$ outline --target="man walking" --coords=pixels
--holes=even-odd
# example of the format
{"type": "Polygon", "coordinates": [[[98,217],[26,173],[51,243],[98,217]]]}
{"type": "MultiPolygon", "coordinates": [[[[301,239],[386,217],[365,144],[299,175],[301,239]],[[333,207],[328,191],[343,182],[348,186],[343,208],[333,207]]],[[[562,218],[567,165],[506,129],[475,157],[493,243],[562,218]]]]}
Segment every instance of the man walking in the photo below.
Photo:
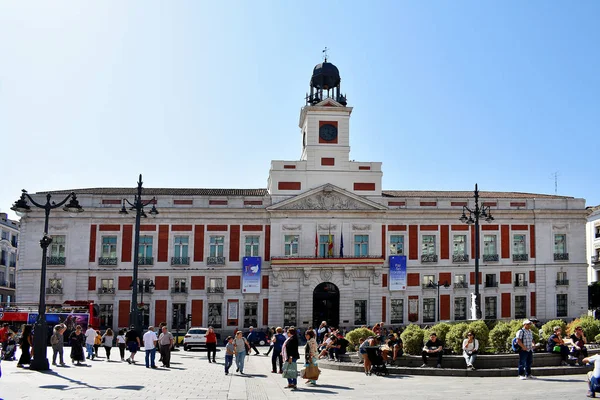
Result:
{"type": "Polygon", "coordinates": [[[520,380],[531,379],[536,379],[531,373],[531,367],[533,359],[533,335],[531,331],[532,321],[526,319],[523,323],[523,328],[518,331],[516,336],[517,340],[517,344],[520,348],[519,353],[518,375],[520,380]]]}
{"type": "Polygon", "coordinates": [[[162,332],[159,337],[159,348],[163,365],[163,367],[169,368],[170,366],[171,349],[174,343],[174,339],[171,333],[170,333],[166,326],[162,326],[162,332]]]}
{"type": "Polygon", "coordinates": [[[136,331],[134,326],[132,325],[128,331],[125,336],[127,347],[131,354],[127,361],[130,364],[135,363],[134,357],[141,345],[139,333],[136,331]]]}
{"type": "Polygon", "coordinates": [[[87,353],[87,359],[89,359],[93,360],[95,356],[94,347],[95,342],[96,338],[96,332],[91,325],[89,325],[87,331],[86,329],[85,336],[86,340],[85,341],[87,353]]]}
{"type": "Polygon", "coordinates": [[[251,348],[251,349],[255,351],[255,355],[260,355],[260,353],[257,349],[255,344],[258,340],[258,336],[256,332],[255,333],[252,326],[249,327],[249,332],[247,336],[247,341],[248,341],[251,348]]]}
{"type": "Polygon", "coordinates": [[[149,326],[147,332],[143,335],[143,339],[145,352],[145,362],[146,368],[151,368],[156,369],[155,361],[156,349],[157,337],[154,331],[154,326],[149,326]]]}

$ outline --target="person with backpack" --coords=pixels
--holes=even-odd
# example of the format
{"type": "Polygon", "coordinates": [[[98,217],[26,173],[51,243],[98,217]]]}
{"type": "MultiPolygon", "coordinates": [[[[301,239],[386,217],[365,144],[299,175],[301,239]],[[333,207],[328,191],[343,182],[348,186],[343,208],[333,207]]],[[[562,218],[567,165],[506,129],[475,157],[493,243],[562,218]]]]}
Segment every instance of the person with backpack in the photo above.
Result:
{"type": "Polygon", "coordinates": [[[56,362],[57,356],[59,356],[60,364],[61,366],[65,366],[63,355],[64,343],[64,333],[66,330],[66,325],[61,323],[54,326],[53,333],[50,340],[52,349],[53,350],[52,365],[57,365],[56,362]]]}
{"type": "Polygon", "coordinates": [[[281,354],[282,350],[283,343],[285,342],[286,338],[283,334],[283,330],[280,326],[275,329],[275,334],[272,338],[271,342],[273,346],[272,365],[272,373],[277,373],[276,365],[278,360],[279,368],[279,373],[282,374],[283,372],[283,359],[281,354]]]}
{"type": "Polygon", "coordinates": [[[531,367],[533,360],[533,334],[531,331],[532,321],[526,319],[523,323],[523,327],[517,333],[515,338],[516,340],[516,344],[519,356],[518,374],[519,380],[534,379],[536,378],[531,374],[531,367]]]}

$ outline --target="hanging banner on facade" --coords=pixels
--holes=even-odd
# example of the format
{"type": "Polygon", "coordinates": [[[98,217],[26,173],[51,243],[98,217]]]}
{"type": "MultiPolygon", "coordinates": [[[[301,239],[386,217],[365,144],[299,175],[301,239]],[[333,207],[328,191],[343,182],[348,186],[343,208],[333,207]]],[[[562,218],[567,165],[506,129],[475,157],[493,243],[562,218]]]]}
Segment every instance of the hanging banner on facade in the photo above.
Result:
{"type": "Polygon", "coordinates": [[[242,293],[260,293],[261,269],[261,257],[243,257],[242,293]]]}
{"type": "Polygon", "coordinates": [[[406,260],[406,256],[402,255],[403,256],[389,256],[389,265],[390,269],[389,278],[389,290],[391,291],[406,290],[407,283],[406,260]]]}

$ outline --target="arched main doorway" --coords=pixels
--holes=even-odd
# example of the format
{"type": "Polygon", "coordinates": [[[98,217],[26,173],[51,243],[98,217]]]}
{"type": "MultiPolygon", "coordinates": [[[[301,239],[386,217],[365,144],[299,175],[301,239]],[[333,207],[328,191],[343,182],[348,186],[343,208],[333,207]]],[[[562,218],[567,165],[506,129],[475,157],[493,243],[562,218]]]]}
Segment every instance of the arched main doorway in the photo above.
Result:
{"type": "Polygon", "coordinates": [[[327,321],[328,326],[339,327],[339,317],[340,295],[338,287],[334,284],[329,282],[323,282],[316,287],[313,292],[313,326],[316,330],[322,321],[327,321]]]}

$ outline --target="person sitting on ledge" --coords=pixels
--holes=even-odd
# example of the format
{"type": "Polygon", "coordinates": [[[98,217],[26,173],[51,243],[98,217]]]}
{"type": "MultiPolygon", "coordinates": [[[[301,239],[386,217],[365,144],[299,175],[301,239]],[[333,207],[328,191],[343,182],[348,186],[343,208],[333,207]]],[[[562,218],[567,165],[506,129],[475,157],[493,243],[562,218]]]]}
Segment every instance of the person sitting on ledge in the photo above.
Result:
{"type": "Polygon", "coordinates": [[[467,369],[475,370],[474,363],[476,359],[478,351],[479,345],[479,341],[475,338],[473,330],[467,333],[467,338],[463,341],[462,345],[463,351],[463,357],[465,358],[467,365],[467,369]]]}
{"type": "Polygon", "coordinates": [[[568,365],[567,359],[569,352],[569,348],[564,342],[561,336],[561,327],[556,325],[553,329],[553,334],[548,338],[547,345],[547,351],[550,353],[557,353],[561,355],[561,365],[565,366],[568,365]]]}
{"type": "Polygon", "coordinates": [[[573,342],[573,346],[571,349],[571,356],[577,359],[580,365],[583,365],[582,359],[588,357],[588,351],[586,347],[587,340],[584,333],[582,326],[577,326],[574,333],[570,337],[573,342]]]}
{"type": "Polygon", "coordinates": [[[443,342],[437,338],[436,332],[432,332],[430,335],[430,340],[426,342],[425,347],[424,345],[422,353],[423,365],[420,367],[427,367],[427,356],[437,357],[437,368],[442,368],[441,364],[443,353],[443,342]]]}
{"type": "Polygon", "coordinates": [[[392,361],[396,360],[398,355],[402,356],[403,352],[402,348],[403,346],[402,340],[394,334],[390,333],[387,337],[387,340],[384,346],[382,346],[382,356],[385,362],[389,362],[389,353],[392,352],[392,361]]]}

